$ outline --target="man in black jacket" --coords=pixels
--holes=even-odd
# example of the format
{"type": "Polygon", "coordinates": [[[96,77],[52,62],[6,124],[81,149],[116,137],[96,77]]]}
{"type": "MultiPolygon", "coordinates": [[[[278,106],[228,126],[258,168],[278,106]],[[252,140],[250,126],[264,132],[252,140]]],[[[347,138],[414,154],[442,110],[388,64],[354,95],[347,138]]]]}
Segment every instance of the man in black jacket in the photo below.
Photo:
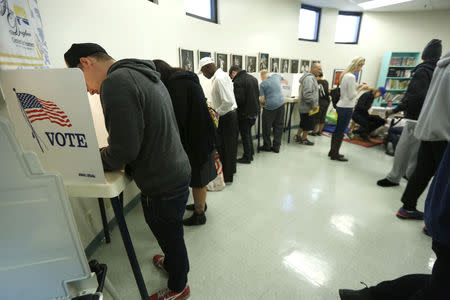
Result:
{"type": "Polygon", "coordinates": [[[230,76],[233,80],[234,86],[234,92],[238,108],[237,107],[239,122],[239,128],[243,145],[244,151],[242,158],[238,159],[237,162],[246,164],[250,164],[253,159],[254,151],[251,132],[251,128],[255,123],[260,108],[259,103],[259,88],[257,79],[249,74],[244,70],[237,66],[231,67],[229,72],[230,76]]]}
{"type": "Polygon", "coordinates": [[[378,181],[377,183],[379,186],[386,187],[398,186],[401,178],[405,175],[408,179],[413,173],[416,166],[420,142],[414,135],[415,126],[423,105],[433,74],[436,64],[442,53],[442,47],[441,40],[433,39],[425,46],[422,55],[423,62],[414,69],[412,78],[408,86],[403,102],[394,109],[386,112],[387,116],[404,110],[407,121],[405,125],[396,149],[393,166],[391,171],[385,178],[378,181]]]}

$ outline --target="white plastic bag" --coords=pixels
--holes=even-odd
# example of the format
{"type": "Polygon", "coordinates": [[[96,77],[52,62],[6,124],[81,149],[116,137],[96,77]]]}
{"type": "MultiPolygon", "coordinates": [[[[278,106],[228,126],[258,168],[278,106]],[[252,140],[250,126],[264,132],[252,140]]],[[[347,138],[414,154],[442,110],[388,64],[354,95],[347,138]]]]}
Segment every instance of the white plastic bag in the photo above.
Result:
{"type": "Polygon", "coordinates": [[[218,174],[216,178],[207,185],[207,190],[210,191],[220,191],[224,189],[226,185],[225,184],[223,173],[222,165],[219,154],[216,152],[214,155],[217,173],[218,174]]]}

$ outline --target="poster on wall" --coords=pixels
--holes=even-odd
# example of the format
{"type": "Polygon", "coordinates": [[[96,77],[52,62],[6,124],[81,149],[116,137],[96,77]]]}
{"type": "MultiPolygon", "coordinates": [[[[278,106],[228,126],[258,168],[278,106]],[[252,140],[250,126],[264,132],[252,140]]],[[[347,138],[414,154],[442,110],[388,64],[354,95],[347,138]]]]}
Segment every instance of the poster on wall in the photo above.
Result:
{"type": "Polygon", "coordinates": [[[281,74],[282,73],[289,73],[289,59],[283,59],[283,57],[280,61],[281,74]]]}
{"type": "Polygon", "coordinates": [[[86,87],[83,75],[79,68],[69,69],[10,70],[0,71],[0,80],[2,84],[2,90],[10,117],[15,129],[15,133],[25,151],[31,151],[36,153],[46,171],[55,171],[60,173],[65,183],[105,183],[105,179],[95,130],[90,106],[86,91],[86,87]]]}
{"type": "Polygon", "coordinates": [[[256,67],[257,65],[257,57],[255,56],[246,56],[246,69],[248,73],[252,73],[257,71],[256,67]]]}
{"type": "Polygon", "coordinates": [[[182,68],[188,71],[193,72],[194,72],[194,51],[180,48],[179,47],[180,66],[182,68]]]}
{"type": "Polygon", "coordinates": [[[33,68],[39,67],[42,68],[50,66],[50,62],[48,54],[48,50],[43,31],[42,21],[38,7],[37,0],[0,0],[0,69],[33,68]]]}
{"type": "Polygon", "coordinates": [[[241,55],[232,54],[231,57],[231,66],[237,66],[242,69],[243,67],[243,56],[241,55]]]}
{"type": "Polygon", "coordinates": [[[299,73],[299,60],[297,59],[293,59],[291,60],[290,69],[290,73],[299,73]]]}
{"type": "Polygon", "coordinates": [[[280,59],[278,58],[271,58],[270,71],[271,72],[276,73],[280,72],[280,59]]]}
{"type": "Polygon", "coordinates": [[[300,69],[300,73],[305,73],[310,71],[310,61],[308,60],[301,60],[300,69]]]}
{"type": "Polygon", "coordinates": [[[333,88],[338,86],[339,84],[340,77],[342,74],[344,70],[345,69],[334,69],[333,75],[333,79],[332,86],[333,88]]]}
{"type": "Polygon", "coordinates": [[[228,72],[228,55],[223,53],[216,53],[216,65],[220,68],[225,72],[228,72]]]}
{"type": "Polygon", "coordinates": [[[202,58],[207,57],[211,57],[212,59],[212,54],[211,52],[198,50],[197,52],[198,56],[198,65],[199,63],[199,62],[202,58]]]}
{"type": "Polygon", "coordinates": [[[268,70],[269,68],[269,54],[265,53],[259,53],[259,71],[264,70],[268,70]]]}

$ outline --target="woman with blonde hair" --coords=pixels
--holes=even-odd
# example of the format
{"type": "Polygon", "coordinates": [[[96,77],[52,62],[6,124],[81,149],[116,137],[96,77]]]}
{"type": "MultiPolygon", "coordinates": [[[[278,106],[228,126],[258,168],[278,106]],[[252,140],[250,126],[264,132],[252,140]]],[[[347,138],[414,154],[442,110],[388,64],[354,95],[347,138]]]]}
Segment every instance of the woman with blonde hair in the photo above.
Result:
{"type": "Polygon", "coordinates": [[[365,63],[365,59],[362,57],[356,57],[342,74],[339,80],[340,96],[336,110],[338,115],[336,128],[332,136],[331,143],[331,148],[329,154],[331,160],[344,161],[348,161],[344,156],[339,154],[339,150],[341,146],[345,132],[352,117],[357,95],[362,89],[367,89],[368,87],[367,83],[357,84],[355,74],[360,72],[365,63]]]}

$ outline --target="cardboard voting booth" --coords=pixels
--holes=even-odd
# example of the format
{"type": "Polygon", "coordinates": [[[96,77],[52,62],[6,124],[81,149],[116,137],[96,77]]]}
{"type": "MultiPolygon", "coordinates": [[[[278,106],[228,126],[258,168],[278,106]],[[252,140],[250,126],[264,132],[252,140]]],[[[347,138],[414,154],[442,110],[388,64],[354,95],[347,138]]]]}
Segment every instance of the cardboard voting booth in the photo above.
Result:
{"type": "Polygon", "coordinates": [[[105,178],[102,166],[97,139],[83,75],[79,69],[44,69],[40,70],[8,70],[0,71],[1,90],[6,103],[6,108],[13,123],[17,138],[26,151],[31,151],[36,153],[46,171],[56,171],[61,174],[65,184],[80,183],[105,183],[105,178]]]}

